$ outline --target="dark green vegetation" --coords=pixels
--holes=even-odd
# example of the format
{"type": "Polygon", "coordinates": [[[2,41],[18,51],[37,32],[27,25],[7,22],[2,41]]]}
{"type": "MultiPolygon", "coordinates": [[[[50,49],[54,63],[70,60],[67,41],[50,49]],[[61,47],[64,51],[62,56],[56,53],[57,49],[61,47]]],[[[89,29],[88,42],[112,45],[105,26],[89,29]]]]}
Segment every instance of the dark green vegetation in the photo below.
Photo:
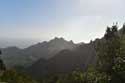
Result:
{"type": "MultiPolygon", "coordinates": [[[[71,44],[72,43],[71,47],[74,46],[75,48],[71,50],[67,49],[64,49],[59,52],[54,54],[50,59],[46,59],[42,57],[30,66],[23,68],[20,70],[19,71],[20,67],[16,67],[16,69],[18,72],[18,74],[15,70],[11,69],[6,69],[2,61],[0,61],[1,74],[0,78],[2,82],[3,81],[9,83],[125,83],[125,25],[123,25],[122,29],[118,30],[118,29],[117,25],[113,25],[112,27],[107,27],[106,33],[102,39],[98,39],[87,44],[85,44],[75,45],[71,42],[67,44],[71,44]],[[21,74],[24,73],[30,75],[29,76],[25,75],[21,74]],[[34,80],[32,80],[30,76],[32,76],[34,80]]],[[[58,39],[59,42],[63,42],[61,41],[64,39],[59,40],[61,39],[56,38],[56,44],[58,39]]],[[[51,43],[53,42],[54,44],[55,45],[55,39],[54,42],[53,41],[50,42],[49,41],[49,45],[53,45],[53,44],[50,44],[51,43]]],[[[37,47],[41,48],[38,44],[37,47]]],[[[50,47],[54,47],[53,46],[49,46],[50,49],[50,47]]],[[[58,43],[58,44],[62,44],[63,43],[58,43]]],[[[41,44],[44,46],[47,46],[45,45],[41,44]]],[[[58,45],[56,46],[57,48],[58,46],[58,45]]],[[[17,54],[19,52],[18,50],[17,54]]]]}
{"type": "MultiPolygon", "coordinates": [[[[2,60],[0,58],[0,82],[11,83],[37,83],[35,80],[31,79],[32,78],[28,76],[23,74],[18,73],[13,69],[6,69],[6,68],[2,60]]],[[[2,53],[0,50],[0,55],[2,53]]]]}
{"type": "MultiPolygon", "coordinates": [[[[0,58],[0,68],[1,72],[2,70],[6,70],[6,68],[2,60],[0,58]]],[[[2,53],[0,49],[0,51],[0,56],[2,53]]]]}

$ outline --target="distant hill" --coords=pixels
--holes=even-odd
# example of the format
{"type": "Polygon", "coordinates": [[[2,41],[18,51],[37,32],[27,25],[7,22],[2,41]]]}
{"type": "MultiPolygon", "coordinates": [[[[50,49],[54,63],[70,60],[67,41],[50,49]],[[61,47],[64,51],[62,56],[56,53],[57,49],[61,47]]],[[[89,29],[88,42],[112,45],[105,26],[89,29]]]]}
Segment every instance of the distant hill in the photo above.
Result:
{"type": "Polygon", "coordinates": [[[20,66],[25,67],[29,66],[33,63],[41,58],[45,59],[49,59],[55,55],[55,54],[64,49],[69,49],[71,50],[75,48],[76,47],[78,46],[71,41],[66,41],[65,39],[61,38],[59,38],[55,37],[55,38],[47,42],[48,41],[45,41],[41,43],[36,44],[24,49],[20,49],[16,47],[12,47],[4,48],[2,50],[3,55],[1,57],[7,66],[7,67],[11,67],[20,66]]]}

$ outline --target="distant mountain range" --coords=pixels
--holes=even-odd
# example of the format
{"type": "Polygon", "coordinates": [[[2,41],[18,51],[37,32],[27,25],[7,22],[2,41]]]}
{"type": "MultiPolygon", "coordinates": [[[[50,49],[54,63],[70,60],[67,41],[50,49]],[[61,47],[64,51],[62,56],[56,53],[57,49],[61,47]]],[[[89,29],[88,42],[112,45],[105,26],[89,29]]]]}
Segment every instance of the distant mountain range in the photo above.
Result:
{"type": "Polygon", "coordinates": [[[55,38],[47,42],[48,41],[45,41],[41,43],[36,44],[29,47],[28,48],[20,49],[16,47],[10,47],[2,49],[2,55],[1,57],[5,63],[7,67],[16,67],[14,66],[18,67],[16,66],[21,67],[25,67],[29,66],[36,61],[41,58],[46,59],[48,59],[54,56],[55,54],[64,49],[68,49],[72,50],[76,47],[78,46],[71,41],[66,41],[65,39],[61,38],[59,38],[55,37],[55,38]]]}
{"type": "Polygon", "coordinates": [[[84,69],[84,70],[90,65],[95,65],[96,63],[96,53],[94,47],[94,46],[98,40],[91,42],[88,44],[80,43],[82,44],[74,44],[73,41],[67,41],[63,38],[59,38],[55,37],[55,38],[47,42],[48,41],[45,41],[41,43],[36,44],[29,47],[28,48],[20,49],[16,47],[12,47],[4,48],[2,50],[3,55],[1,57],[5,64],[8,68],[15,68],[19,71],[21,71],[25,72],[30,75],[36,77],[40,77],[49,73],[49,74],[64,73],[70,72],[76,69],[77,68],[84,69]]]}
{"type": "Polygon", "coordinates": [[[37,78],[42,76],[43,75],[47,74],[46,73],[54,75],[53,74],[63,73],[67,73],[71,72],[76,69],[78,68],[81,69],[86,70],[88,66],[92,65],[95,66],[96,64],[97,56],[96,58],[96,53],[94,48],[94,44],[96,43],[93,42],[89,44],[82,44],[77,47],[73,50],[65,49],[59,52],[49,59],[47,60],[46,61],[42,59],[42,58],[37,61],[32,65],[26,69],[26,72],[29,72],[27,73],[34,77],[38,77],[37,78]]]}
{"type": "MultiPolygon", "coordinates": [[[[91,42],[87,44],[83,43],[77,44],[73,43],[73,41],[67,41],[63,38],[59,38],[55,37],[55,38],[49,41],[43,41],[45,42],[35,44],[27,48],[21,49],[20,49],[16,47],[1,48],[2,52],[1,58],[6,66],[6,67],[11,68],[15,68],[20,72],[24,72],[30,75],[31,76],[38,78],[48,74],[52,74],[50,75],[61,73],[69,73],[78,68],[79,69],[86,70],[90,65],[95,66],[96,64],[97,59],[95,47],[96,47],[97,43],[104,43],[105,41],[106,40],[102,37],[101,39],[96,39],[95,41],[91,41],[91,42]]],[[[119,31],[119,35],[121,34],[122,30],[121,28],[119,31]]]]}

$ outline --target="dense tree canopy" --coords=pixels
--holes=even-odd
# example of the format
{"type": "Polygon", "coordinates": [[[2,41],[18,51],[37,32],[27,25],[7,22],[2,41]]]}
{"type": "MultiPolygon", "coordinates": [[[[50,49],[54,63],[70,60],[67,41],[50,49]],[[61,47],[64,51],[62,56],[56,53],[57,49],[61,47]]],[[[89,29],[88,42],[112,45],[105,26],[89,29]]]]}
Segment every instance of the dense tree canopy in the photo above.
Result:
{"type": "MultiPolygon", "coordinates": [[[[97,65],[99,69],[99,71],[104,72],[109,76],[112,78],[109,81],[112,83],[119,83],[117,82],[121,83],[125,82],[123,75],[124,77],[125,73],[124,75],[125,70],[124,65],[125,65],[124,62],[124,58],[125,54],[124,49],[125,51],[125,45],[124,40],[125,42],[124,34],[119,34],[119,32],[117,28],[118,28],[117,25],[113,25],[110,29],[110,27],[107,27],[106,33],[104,37],[104,41],[99,43],[97,49],[97,56],[99,57],[98,60],[98,65],[97,65]]],[[[124,29],[124,26],[123,27],[124,29]]]]}

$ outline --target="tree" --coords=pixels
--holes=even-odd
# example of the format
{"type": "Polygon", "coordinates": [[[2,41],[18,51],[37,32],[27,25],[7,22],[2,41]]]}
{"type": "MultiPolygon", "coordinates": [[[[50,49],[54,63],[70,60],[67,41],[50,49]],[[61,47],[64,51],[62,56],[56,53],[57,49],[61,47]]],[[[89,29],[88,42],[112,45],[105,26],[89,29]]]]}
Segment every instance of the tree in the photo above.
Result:
{"type": "Polygon", "coordinates": [[[119,73],[118,72],[124,71],[123,65],[124,65],[123,62],[123,57],[125,53],[124,52],[125,49],[123,50],[125,43],[123,45],[123,39],[121,35],[120,36],[118,31],[117,27],[118,29],[117,25],[113,25],[111,28],[109,27],[108,26],[104,37],[104,41],[102,43],[102,41],[98,43],[97,48],[98,64],[99,65],[97,65],[100,72],[105,72],[107,75],[112,77],[111,82],[114,83],[116,82],[123,83],[123,79],[119,73]]]}
{"type": "MultiPolygon", "coordinates": [[[[0,58],[0,70],[6,70],[6,68],[2,60],[0,58]]],[[[0,49],[0,51],[0,56],[2,53],[0,49]]]]}
{"type": "Polygon", "coordinates": [[[124,22],[122,30],[122,34],[125,34],[125,24],[124,22]]]}

